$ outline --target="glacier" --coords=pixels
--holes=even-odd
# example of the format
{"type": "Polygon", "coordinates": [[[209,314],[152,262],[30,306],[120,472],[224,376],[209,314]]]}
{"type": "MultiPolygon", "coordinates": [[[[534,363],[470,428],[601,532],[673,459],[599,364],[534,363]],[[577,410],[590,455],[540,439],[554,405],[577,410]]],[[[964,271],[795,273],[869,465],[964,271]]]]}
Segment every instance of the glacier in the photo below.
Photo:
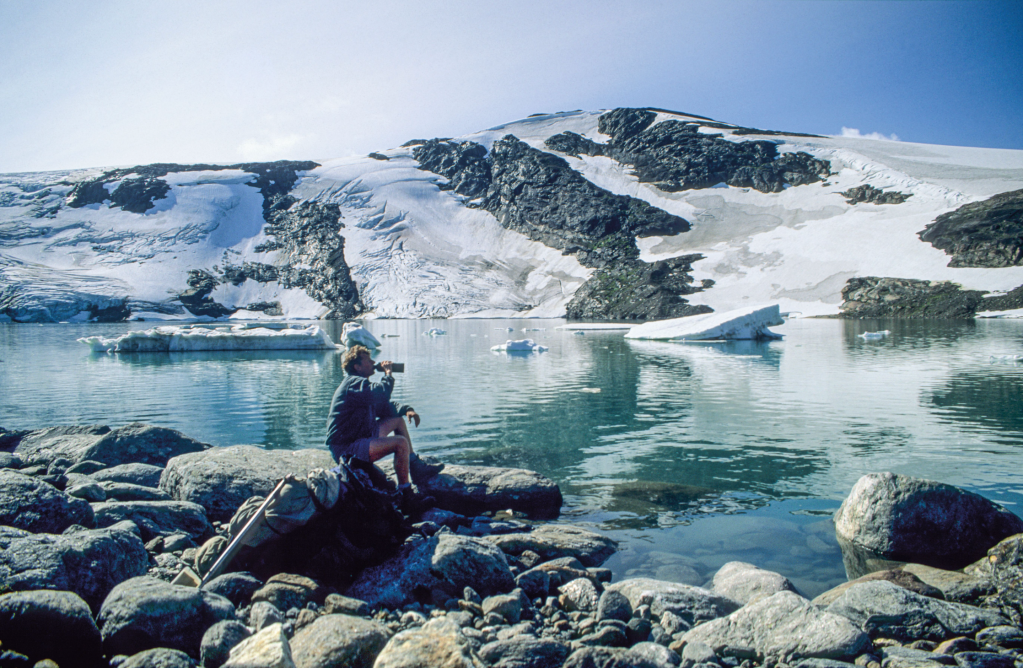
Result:
{"type": "MultiPolygon", "coordinates": [[[[359,301],[354,310],[360,318],[562,317],[583,285],[596,285],[603,269],[583,264],[574,249],[555,248],[504,226],[499,217],[452,189],[447,177],[419,168],[412,144],[361,156],[290,165],[172,166],[162,176],[122,169],[80,206],[71,206],[89,184],[111,171],[100,169],[0,175],[0,321],[37,322],[147,320],[193,320],[204,314],[221,319],[280,321],[313,320],[337,313],[322,272],[334,268],[348,270],[359,301]],[[143,182],[165,184],[166,192],[139,212],[124,204],[118,192],[143,182]],[[273,207],[285,202],[306,214],[285,244],[272,231],[273,207]],[[325,243],[339,236],[337,247],[316,246],[305,233],[312,228],[325,243]]],[[[964,289],[1008,294],[1023,283],[1023,267],[951,267],[948,255],[918,237],[939,216],[1000,193],[1023,188],[1023,151],[937,146],[849,137],[819,137],[753,132],[695,116],[657,110],[655,124],[683,121],[731,142],[770,141],[782,156],[801,152],[832,165],[827,180],[767,192],[724,184],[672,191],[640,180],[632,166],[605,155],[573,155],[548,148],[547,139],[568,132],[601,145],[610,141],[599,129],[602,110],[545,114],[455,138],[452,142],[473,142],[488,150],[507,135],[563,161],[589,182],[613,194],[634,198],[688,222],[688,231],[633,238],[640,260],[649,267],[678,258],[696,258],[678,283],[692,286],[685,298],[691,306],[720,312],[773,302],[794,316],[838,315],[849,279],[872,276],[954,282],[964,289]],[[898,204],[850,203],[840,194],[864,186],[910,195],[898,204]]],[[[1010,313],[1012,304],[992,309],[992,315],[1010,313]]]]}

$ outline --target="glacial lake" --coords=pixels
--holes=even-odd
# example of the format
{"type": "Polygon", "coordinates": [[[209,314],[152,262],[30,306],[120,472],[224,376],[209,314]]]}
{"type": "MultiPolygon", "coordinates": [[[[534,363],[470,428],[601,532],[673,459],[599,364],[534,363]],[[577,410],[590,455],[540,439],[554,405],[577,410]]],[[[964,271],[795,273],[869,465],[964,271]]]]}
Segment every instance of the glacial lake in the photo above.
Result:
{"type": "MultiPolygon", "coordinates": [[[[740,559],[783,574],[811,597],[847,579],[830,518],[857,479],[867,472],[888,470],[959,485],[1023,513],[1023,366],[1003,356],[1023,354],[1023,321],[880,321],[792,320],[774,330],[786,337],[781,341],[687,344],[629,341],[619,332],[573,333],[554,329],[564,320],[369,320],[367,326],[383,343],[381,358],[406,362],[393,397],[413,405],[423,418],[412,439],[418,450],[454,463],[530,468],[556,480],[566,497],[562,518],[620,539],[622,550],[607,563],[617,577],[644,576],[703,585],[724,562],[740,559]],[[529,337],[550,349],[540,354],[491,353],[493,344],[529,337]],[[863,340],[860,332],[891,330],[882,341],[863,340]],[[447,330],[446,336],[424,336],[433,327],[447,330]]],[[[338,352],[94,354],[75,339],[90,335],[113,336],[157,323],[86,324],[0,324],[0,425],[8,429],[32,429],[55,425],[147,423],[176,429],[217,446],[247,443],[285,449],[321,447],[328,403],[343,375],[338,352]]],[[[336,342],[342,323],[323,322],[336,342]]]]}

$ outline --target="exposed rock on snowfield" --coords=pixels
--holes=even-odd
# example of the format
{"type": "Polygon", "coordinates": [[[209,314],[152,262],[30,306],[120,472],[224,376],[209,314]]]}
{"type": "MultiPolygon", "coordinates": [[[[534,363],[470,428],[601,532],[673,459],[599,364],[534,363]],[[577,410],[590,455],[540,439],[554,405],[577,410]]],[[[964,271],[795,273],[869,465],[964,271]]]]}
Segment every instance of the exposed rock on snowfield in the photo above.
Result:
{"type": "Polygon", "coordinates": [[[849,204],[867,203],[876,204],[899,204],[907,200],[912,195],[895,191],[883,191],[869,184],[865,184],[840,193],[845,198],[849,204]]]}
{"type": "Polygon", "coordinates": [[[1023,532],[1023,520],[1002,507],[980,496],[953,486],[886,472],[869,474],[858,481],[835,515],[836,534],[840,538],[888,559],[925,564],[941,568],[962,568],[983,556],[988,549],[1006,537],[1023,532]]]}
{"type": "Polygon", "coordinates": [[[1023,261],[1023,189],[999,194],[983,201],[966,204],[951,212],[940,215],[919,234],[922,241],[930,243],[951,256],[949,267],[1006,267],[1020,265],[1023,261]]]}
{"type": "Polygon", "coordinates": [[[982,304],[986,308],[993,306],[986,303],[982,291],[964,290],[959,285],[949,282],[926,281],[910,279],[864,277],[850,279],[842,291],[844,302],[841,307],[843,318],[881,318],[885,317],[971,319],[982,304]]]}

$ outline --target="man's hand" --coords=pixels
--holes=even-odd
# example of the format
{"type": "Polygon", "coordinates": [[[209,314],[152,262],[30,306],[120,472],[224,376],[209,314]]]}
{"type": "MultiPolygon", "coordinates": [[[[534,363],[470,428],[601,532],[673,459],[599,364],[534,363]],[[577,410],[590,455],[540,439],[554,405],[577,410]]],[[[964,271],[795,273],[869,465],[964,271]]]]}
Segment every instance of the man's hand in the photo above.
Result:
{"type": "Polygon", "coordinates": [[[407,419],[410,424],[414,423],[417,428],[420,423],[420,416],[413,410],[409,410],[406,414],[407,419]]]}
{"type": "Polygon", "coordinates": [[[384,360],[379,363],[379,365],[384,374],[388,376],[392,374],[392,361],[388,360],[384,360]]]}

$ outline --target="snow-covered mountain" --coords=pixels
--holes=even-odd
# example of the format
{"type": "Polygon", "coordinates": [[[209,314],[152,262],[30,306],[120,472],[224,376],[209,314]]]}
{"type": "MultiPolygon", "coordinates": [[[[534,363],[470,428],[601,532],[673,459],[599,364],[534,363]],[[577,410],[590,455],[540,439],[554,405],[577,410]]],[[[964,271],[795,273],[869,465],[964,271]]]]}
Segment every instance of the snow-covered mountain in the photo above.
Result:
{"type": "Polygon", "coordinates": [[[151,165],[128,168],[0,175],[0,319],[38,321],[196,318],[504,317],[663,318],[774,302],[802,315],[942,315],[959,317],[1023,307],[1023,257],[1023,151],[949,147],[855,138],[820,137],[743,128],[693,115],[649,109],[544,114],[450,140],[418,140],[364,157],[321,161],[212,165],[151,165]]]}

